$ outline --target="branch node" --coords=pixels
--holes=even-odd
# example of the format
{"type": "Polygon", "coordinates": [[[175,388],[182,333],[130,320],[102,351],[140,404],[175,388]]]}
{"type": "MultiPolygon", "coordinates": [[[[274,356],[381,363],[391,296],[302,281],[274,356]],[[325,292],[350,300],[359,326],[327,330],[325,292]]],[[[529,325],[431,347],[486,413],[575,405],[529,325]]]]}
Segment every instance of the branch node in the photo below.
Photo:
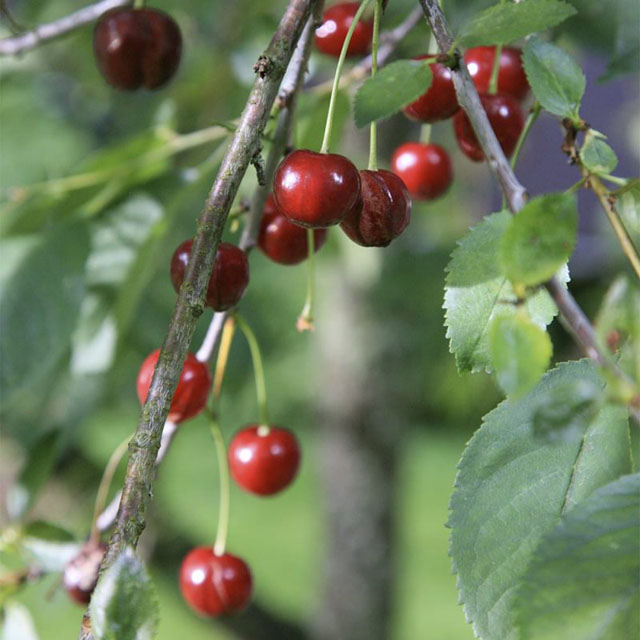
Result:
{"type": "Polygon", "coordinates": [[[267,186],[267,180],[265,170],[265,165],[264,160],[261,153],[261,148],[259,148],[251,158],[251,163],[254,167],[256,172],[257,179],[260,186],[267,186]]]}
{"type": "Polygon", "coordinates": [[[263,54],[259,56],[259,57],[253,68],[254,72],[261,78],[263,79],[273,70],[274,64],[271,58],[263,54]]]}

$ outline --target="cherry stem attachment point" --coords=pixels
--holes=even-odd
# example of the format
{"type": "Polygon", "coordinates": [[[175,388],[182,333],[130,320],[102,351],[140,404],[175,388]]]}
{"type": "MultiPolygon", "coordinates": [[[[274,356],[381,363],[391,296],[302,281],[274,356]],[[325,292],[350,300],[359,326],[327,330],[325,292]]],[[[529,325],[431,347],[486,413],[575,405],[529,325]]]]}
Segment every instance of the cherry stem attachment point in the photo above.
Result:
{"type": "Polygon", "coordinates": [[[299,332],[309,331],[314,329],[314,319],[313,314],[315,295],[315,237],[313,228],[307,228],[308,257],[307,264],[307,292],[304,306],[297,320],[297,328],[299,332]]]}
{"type": "Polygon", "coordinates": [[[492,69],[490,78],[489,87],[488,91],[491,96],[497,93],[500,62],[503,47],[502,43],[495,46],[495,51],[492,69]]]}
{"type": "Polygon", "coordinates": [[[90,542],[98,544],[100,536],[100,530],[97,523],[100,515],[105,507],[109,489],[118,466],[127,450],[129,442],[132,436],[130,435],[118,445],[111,455],[106,465],[97,491],[94,510],[91,527],[90,542]]]}
{"type": "MultiPolygon", "coordinates": [[[[379,42],[380,20],[382,9],[382,0],[375,0],[374,19],[372,42],[371,65],[371,78],[375,77],[378,67],[378,54],[379,42]]],[[[370,126],[370,143],[368,169],[376,172],[378,168],[377,159],[377,125],[374,120],[370,126]]]]}
{"type": "Polygon", "coordinates": [[[220,488],[219,511],[217,532],[214,547],[214,555],[224,555],[228,531],[230,504],[230,490],[229,473],[226,449],[222,432],[215,416],[212,412],[210,415],[210,431],[215,444],[219,471],[220,488]]]}
{"type": "Polygon", "coordinates": [[[255,334],[243,317],[236,313],[235,318],[237,325],[243,333],[247,341],[250,350],[253,363],[255,381],[260,422],[263,425],[269,425],[266,388],[263,361],[261,355],[260,348],[255,334]]]}
{"type": "Polygon", "coordinates": [[[363,0],[355,14],[347,32],[337,64],[330,98],[325,127],[320,153],[328,153],[334,117],[336,99],[339,87],[340,79],[348,48],[354,31],[360,19],[371,0],[363,0]]]}

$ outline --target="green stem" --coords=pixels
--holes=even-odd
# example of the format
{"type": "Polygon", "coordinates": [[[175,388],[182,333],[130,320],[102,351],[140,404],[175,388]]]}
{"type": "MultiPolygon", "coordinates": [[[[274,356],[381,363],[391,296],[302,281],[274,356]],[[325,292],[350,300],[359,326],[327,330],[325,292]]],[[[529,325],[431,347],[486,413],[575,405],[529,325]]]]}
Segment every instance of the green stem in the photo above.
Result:
{"type": "Polygon", "coordinates": [[[219,471],[220,487],[219,511],[217,532],[214,547],[214,555],[224,555],[228,531],[230,498],[230,489],[228,463],[225,445],[223,435],[217,420],[212,413],[211,418],[210,431],[215,444],[219,471]]]}
{"type": "Polygon", "coordinates": [[[146,0],[135,0],[134,3],[134,7],[135,9],[139,9],[144,8],[145,4],[146,4],[146,0]]]}
{"type": "Polygon", "coordinates": [[[535,102],[525,122],[525,124],[517,142],[515,149],[510,162],[512,170],[515,166],[517,161],[522,147],[533,125],[541,113],[541,107],[539,103],[535,102]]]}
{"type": "MultiPolygon", "coordinates": [[[[371,78],[375,77],[378,67],[379,29],[380,31],[380,19],[382,11],[382,0],[375,0],[373,33],[372,42],[371,67],[371,78]]],[[[377,125],[374,120],[370,126],[370,143],[368,169],[374,171],[378,170],[377,157],[377,125]]]]}
{"type": "Polygon", "coordinates": [[[267,405],[267,396],[263,363],[258,342],[254,333],[251,328],[241,315],[237,313],[235,315],[237,325],[244,334],[249,346],[253,363],[255,381],[260,423],[265,426],[269,426],[268,410],[267,405]]]}
{"type": "Polygon", "coordinates": [[[426,123],[421,126],[420,132],[420,136],[419,141],[424,144],[428,144],[430,143],[432,128],[432,124],[426,123]]]}
{"type": "Polygon", "coordinates": [[[111,455],[106,465],[97,491],[93,516],[92,521],[90,539],[94,543],[99,543],[100,533],[97,524],[98,517],[105,507],[109,489],[118,466],[127,449],[131,437],[130,435],[119,444],[111,455]]]}
{"type": "Polygon", "coordinates": [[[314,263],[315,249],[315,241],[314,230],[308,227],[307,232],[308,255],[307,266],[307,290],[305,302],[303,309],[298,318],[297,329],[302,332],[314,329],[313,321],[314,322],[313,312],[315,295],[315,267],[314,263]]]}
{"type": "Polygon", "coordinates": [[[497,91],[498,80],[500,61],[503,45],[499,43],[495,49],[494,59],[492,69],[489,86],[489,94],[494,95],[497,91]]]}
{"type": "Polygon", "coordinates": [[[336,68],[330,99],[325,127],[324,135],[320,151],[320,153],[327,153],[329,149],[330,140],[334,116],[336,99],[339,87],[340,78],[346,57],[347,50],[351,40],[352,35],[361,17],[371,0],[363,0],[355,15],[351,24],[347,32],[336,68]]]}

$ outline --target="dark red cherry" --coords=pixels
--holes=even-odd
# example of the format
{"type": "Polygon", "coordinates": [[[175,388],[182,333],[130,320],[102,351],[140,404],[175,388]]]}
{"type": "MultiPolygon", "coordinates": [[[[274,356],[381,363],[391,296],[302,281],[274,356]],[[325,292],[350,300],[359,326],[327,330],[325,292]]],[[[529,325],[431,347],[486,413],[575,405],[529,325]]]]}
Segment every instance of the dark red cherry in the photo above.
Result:
{"type": "MultiPolygon", "coordinates": [[[[315,44],[319,51],[328,55],[339,57],[348,30],[359,7],[360,2],[345,2],[333,5],[324,11],[322,19],[322,25],[316,30],[315,39],[315,44]]],[[[368,54],[371,46],[373,31],[373,23],[371,19],[364,20],[360,19],[354,30],[347,51],[347,56],[356,56],[368,54]]]]}
{"type": "Polygon", "coordinates": [[[296,150],[285,157],[276,170],[273,193],[277,207],[290,221],[302,226],[315,228],[325,227],[339,223],[360,197],[360,175],[354,164],[342,155],[317,153],[309,150],[296,150]]]}
{"type": "MultiPolygon", "coordinates": [[[[285,265],[295,265],[305,260],[308,256],[307,229],[289,221],[278,209],[272,194],[269,194],[266,201],[258,238],[258,246],[265,255],[275,262],[285,265]]],[[[324,245],[327,235],[327,229],[314,229],[314,248],[316,253],[324,245]]]]}
{"type": "Polygon", "coordinates": [[[438,144],[425,144],[414,142],[408,142],[397,148],[393,155],[391,162],[392,171],[400,177],[413,197],[422,200],[433,200],[446,192],[450,185],[453,177],[451,163],[447,151],[438,144]]]}
{"type": "Polygon", "coordinates": [[[150,9],[115,8],[103,14],[97,22],[94,32],[94,51],[99,70],[107,82],[117,88],[125,90],[134,90],[143,86],[148,89],[155,89],[165,84],[174,74],[180,61],[182,46],[182,39],[178,25],[170,16],[160,10],[150,9]]]}
{"type": "Polygon", "coordinates": [[[216,555],[211,547],[203,547],[193,548],[183,559],[180,571],[180,589],[185,602],[196,612],[202,615],[213,617],[240,612],[249,604],[252,593],[252,575],[246,563],[238,557],[228,553],[216,555]]]}
{"type": "MultiPolygon", "coordinates": [[[[218,248],[206,295],[205,304],[217,311],[227,310],[238,303],[247,287],[249,282],[249,263],[245,252],[232,244],[221,242],[218,248]]],[[[184,279],[184,275],[191,251],[193,240],[186,240],[175,250],[171,260],[170,270],[171,280],[177,293],[184,279]]]]}
{"type": "MultiPolygon", "coordinates": [[[[405,115],[412,119],[424,122],[432,122],[447,119],[456,113],[459,108],[451,70],[447,67],[438,63],[429,64],[432,74],[432,83],[427,91],[415,101],[404,108],[405,115]]],[[[418,56],[415,60],[421,60],[428,56],[418,56]]]]}
{"type": "MultiPolygon", "coordinates": [[[[506,94],[498,94],[494,95],[482,94],[480,98],[489,120],[502,149],[507,157],[511,156],[515,148],[524,124],[524,118],[518,100],[506,94]]],[[[473,161],[483,161],[484,155],[466,113],[461,111],[453,118],[454,131],[458,144],[463,153],[473,161]]]]}
{"type": "Polygon", "coordinates": [[[372,247],[380,247],[387,246],[391,241],[402,233],[409,223],[412,205],[411,199],[404,183],[397,175],[389,171],[383,170],[374,171],[368,170],[361,171],[362,191],[361,201],[350,211],[341,223],[341,228],[351,240],[363,246],[372,247]]]}
{"type": "MultiPolygon", "coordinates": [[[[205,408],[212,381],[210,372],[207,364],[198,360],[192,353],[188,353],[170,407],[168,419],[176,423],[182,422],[195,416],[205,408]]],[[[145,402],[160,353],[158,348],[144,360],[139,371],[136,384],[138,397],[141,405],[145,402]]]]}
{"type": "Polygon", "coordinates": [[[107,545],[88,542],[81,547],[78,554],[65,565],[63,572],[63,585],[72,600],[79,604],[85,605],[89,603],[91,596],[98,580],[99,570],[107,545]]]}
{"type": "MultiPolygon", "coordinates": [[[[519,100],[525,98],[529,90],[529,86],[521,59],[521,49],[503,46],[500,58],[498,74],[497,91],[504,94],[508,94],[519,100]]],[[[480,46],[466,50],[464,59],[470,74],[479,93],[488,93],[496,50],[496,46],[480,46]]]]}
{"type": "Polygon", "coordinates": [[[276,426],[250,425],[235,433],[229,447],[228,456],[230,473],[237,484],[246,491],[263,496],[275,494],[290,485],[297,473],[300,461],[300,449],[296,438],[291,431],[276,426]]]}

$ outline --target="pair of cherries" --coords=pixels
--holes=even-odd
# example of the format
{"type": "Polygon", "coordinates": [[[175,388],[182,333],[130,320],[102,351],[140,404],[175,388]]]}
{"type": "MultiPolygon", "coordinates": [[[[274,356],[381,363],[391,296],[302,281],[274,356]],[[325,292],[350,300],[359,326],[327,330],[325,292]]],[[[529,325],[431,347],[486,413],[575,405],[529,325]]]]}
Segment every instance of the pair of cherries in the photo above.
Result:
{"type": "Polygon", "coordinates": [[[339,154],[319,153],[302,149],[291,153],[283,159],[275,173],[273,193],[275,203],[279,211],[293,224],[314,229],[340,224],[343,231],[355,242],[363,246],[385,247],[405,229],[410,220],[411,200],[403,181],[392,172],[367,170],[359,171],[351,161],[339,154]]]}

